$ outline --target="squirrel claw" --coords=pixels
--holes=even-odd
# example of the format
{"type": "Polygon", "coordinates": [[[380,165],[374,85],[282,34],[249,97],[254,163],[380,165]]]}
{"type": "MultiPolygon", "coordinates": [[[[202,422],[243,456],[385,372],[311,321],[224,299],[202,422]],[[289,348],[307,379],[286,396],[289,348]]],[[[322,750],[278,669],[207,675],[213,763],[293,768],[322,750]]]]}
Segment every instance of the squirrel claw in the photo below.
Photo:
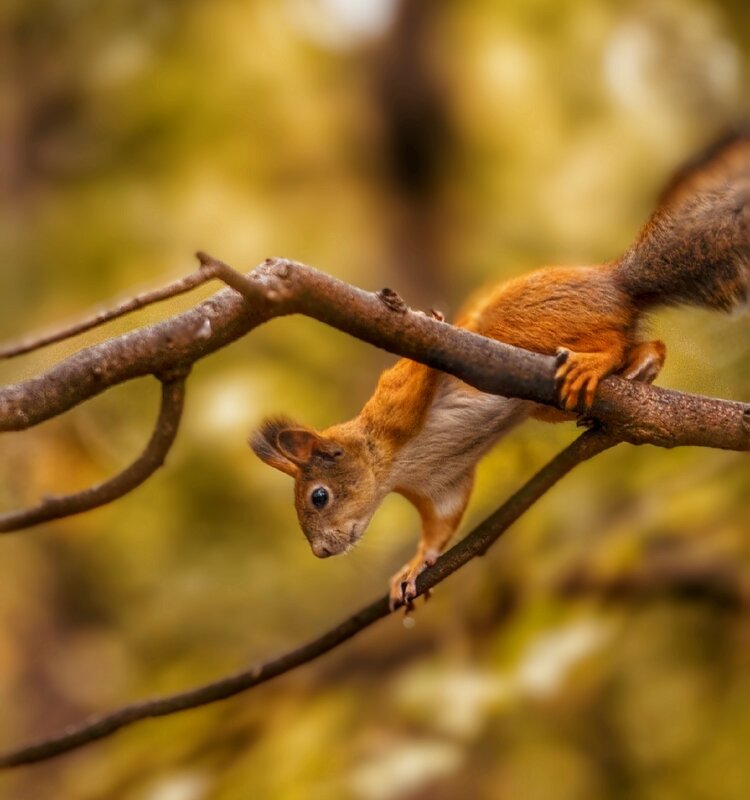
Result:
{"type": "MultiPolygon", "coordinates": [[[[419,548],[419,552],[390,579],[389,609],[393,611],[403,605],[409,608],[413,607],[413,601],[418,595],[416,583],[418,576],[427,569],[435,564],[440,555],[441,549],[433,546],[419,548]]],[[[429,591],[425,591],[425,600],[429,595],[429,591]]]]}
{"type": "Polygon", "coordinates": [[[586,410],[593,405],[596,390],[601,379],[611,372],[611,358],[605,353],[583,353],[570,351],[565,348],[558,348],[556,359],[558,366],[555,374],[556,384],[563,408],[567,411],[574,411],[581,402],[586,410]]]}
{"type": "Polygon", "coordinates": [[[408,611],[413,609],[413,601],[416,596],[416,590],[410,591],[407,586],[406,582],[403,582],[399,588],[395,592],[392,586],[389,598],[389,610],[392,612],[403,606],[408,611]]]}
{"type": "Polygon", "coordinates": [[[557,367],[561,367],[568,359],[571,353],[571,351],[566,348],[562,347],[558,347],[555,354],[555,363],[557,367]]]}
{"type": "Polygon", "coordinates": [[[394,611],[403,605],[409,608],[413,607],[413,601],[417,595],[416,581],[417,577],[422,571],[423,567],[417,568],[407,564],[404,568],[393,577],[391,581],[389,596],[389,610],[394,611]]]}
{"type": "Polygon", "coordinates": [[[556,370],[555,373],[555,389],[562,397],[562,390],[565,383],[566,375],[569,369],[567,365],[568,360],[572,352],[566,348],[561,347],[556,350],[555,359],[556,370]]]}

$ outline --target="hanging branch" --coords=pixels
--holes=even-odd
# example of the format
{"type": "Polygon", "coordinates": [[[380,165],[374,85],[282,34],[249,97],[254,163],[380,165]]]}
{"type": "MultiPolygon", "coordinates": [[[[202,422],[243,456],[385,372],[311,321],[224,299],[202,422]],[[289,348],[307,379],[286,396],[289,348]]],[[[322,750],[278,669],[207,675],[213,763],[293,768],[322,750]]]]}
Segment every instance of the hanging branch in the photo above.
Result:
{"type": "Polygon", "coordinates": [[[147,480],[163,463],[175,439],[183,409],[185,380],[181,378],[170,382],[162,382],[161,407],[150,440],[138,458],[111,479],[74,494],[45,497],[40,504],[32,508],[0,514],[0,533],[13,532],[46,522],[90,510],[112,502],[130,492],[147,480]]]}
{"type": "MultiPolygon", "coordinates": [[[[108,736],[140,720],[169,715],[232,697],[313,660],[335,648],[390,613],[387,596],[383,596],[315,639],[270,661],[258,664],[236,674],[184,692],[137,702],[70,728],[59,735],[0,755],[0,769],[30,764],[49,759],[108,736]]],[[[583,434],[545,466],[495,512],[417,578],[417,594],[421,596],[474,558],[481,555],[532,505],[574,467],[613,446],[618,441],[601,431],[592,430],[583,434]]]]}

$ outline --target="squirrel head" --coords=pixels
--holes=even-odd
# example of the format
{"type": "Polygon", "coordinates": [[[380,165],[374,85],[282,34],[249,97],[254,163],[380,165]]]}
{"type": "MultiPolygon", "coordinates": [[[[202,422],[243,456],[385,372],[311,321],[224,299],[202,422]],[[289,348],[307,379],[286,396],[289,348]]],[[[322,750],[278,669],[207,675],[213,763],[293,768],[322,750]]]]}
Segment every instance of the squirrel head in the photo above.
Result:
{"type": "Polygon", "coordinates": [[[339,435],[334,427],[322,434],[281,416],[265,420],[248,442],[256,455],[269,465],[295,478],[295,505],[300,525],[315,555],[320,558],[346,552],[357,542],[364,532],[381,499],[367,448],[362,435],[346,434],[343,425],[339,435]]]}

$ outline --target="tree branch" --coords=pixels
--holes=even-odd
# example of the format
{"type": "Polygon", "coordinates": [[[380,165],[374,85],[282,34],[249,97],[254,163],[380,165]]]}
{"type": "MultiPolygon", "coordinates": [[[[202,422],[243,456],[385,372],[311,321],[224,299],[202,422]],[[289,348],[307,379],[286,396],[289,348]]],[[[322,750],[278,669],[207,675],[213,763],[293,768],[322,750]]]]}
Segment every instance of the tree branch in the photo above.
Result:
{"type": "Polygon", "coordinates": [[[94,316],[83,319],[63,328],[25,340],[0,346],[0,360],[6,360],[23,355],[76,336],[141,309],[188,292],[211,279],[215,276],[202,268],[188,275],[163,287],[137,295],[123,302],[112,309],[97,312],[94,316]]]}
{"type": "MultiPolygon", "coordinates": [[[[221,267],[215,274],[232,285],[236,291],[224,290],[188,312],[82,350],[36,378],[0,389],[0,431],[25,429],[61,413],[112,386],[146,374],[158,375],[188,369],[194,362],[223,347],[271,318],[296,313],[309,316],[382,348],[453,374],[485,392],[527,399],[557,407],[554,358],[533,353],[463,330],[393,303],[393,294],[365,292],[296,262],[281,259],[269,260],[246,276],[201,253],[202,264],[221,267]]],[[[612,436],[636,444],[648,443],[664,447],[694,445],[736,450],[750,450],[750,405],[670,391],[613,377],[601,383],[590,414],[605,423],[612,436]]]]}
{"type": "MultiPolygon", "coordinates": [[[[390,613],[387,596],[383,596],[314,640],[281,656],[217,681],[177,694],[141,701],[68,729],[58,736],[0,755],[0,769],[26,765],[49,759],[108,736],[125,727],[143,719],[168,715],[229,698],[311,661],[328,652],[390,613]]],[[[425,593],[475,557],[481,555],[537,500],[574,467],[613,446],[618,442],[603,431],[591,430],[582,435],[545,466],[496,511],[437,561],[435,565],[420,575],[417,581],[418,596],[425,593]]]]}
{"type": "Polygon", "coordinates": [[[200,269],[163,287],[145,292],[128,299],[111,309],[104,310],[60,329],[25,340],[0,346],[0,360],[6,360],[20,356],[79,335],[109,322],[150,306],[189,292],[196,287],[214,279],[219,279],[242,294],[248,292],[247,278],[221,262],[200,252],[196,254],[200,264],[200,269]]]}
{"type": "Polygon", "coordinates": [[[161,407],[151,438],[143,451],[136,460],[111,479],[77,493],[63,496],[49,496],[44,498],[40,504],[32,508],[0,514],[0,533],[13,532],[55,519],[62,518],[107,504],[125,495],[147,480],[164,462],[167,454],[175,440],[183,408],[185,389],[185,379],[181,378],[168,382],[162,382],[161,407]]]}

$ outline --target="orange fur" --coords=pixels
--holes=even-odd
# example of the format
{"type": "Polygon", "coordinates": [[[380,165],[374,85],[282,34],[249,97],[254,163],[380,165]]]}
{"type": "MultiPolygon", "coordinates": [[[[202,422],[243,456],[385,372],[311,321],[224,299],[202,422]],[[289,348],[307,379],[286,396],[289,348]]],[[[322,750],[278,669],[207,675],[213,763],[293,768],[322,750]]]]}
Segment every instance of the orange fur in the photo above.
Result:
{"type": "Polygon", "coordinates": [[[365,405],[359,415],[362,426],[368,434],[380,440],[381,444],[396,448],[400,447],[420,429],[435,392],[438,373],[423,364],[406,359],[401,359],[392,367],[383,372],[372,396],[365,405]]]}

